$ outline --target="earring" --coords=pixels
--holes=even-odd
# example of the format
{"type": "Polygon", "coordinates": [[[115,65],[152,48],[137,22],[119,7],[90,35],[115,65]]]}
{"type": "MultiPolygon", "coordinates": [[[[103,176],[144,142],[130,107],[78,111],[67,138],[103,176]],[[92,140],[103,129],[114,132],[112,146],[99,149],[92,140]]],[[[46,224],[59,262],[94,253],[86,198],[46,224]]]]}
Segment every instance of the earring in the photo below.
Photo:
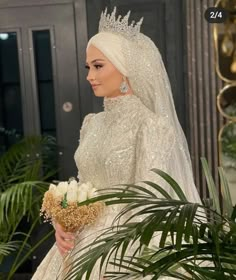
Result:
{"type": "Polygon", "coordinates": [[[123,80],[120,86],[120,92],[123,94],[127,93],[129,89],[129,87],[124,76],[123,75],[123,80]]]}

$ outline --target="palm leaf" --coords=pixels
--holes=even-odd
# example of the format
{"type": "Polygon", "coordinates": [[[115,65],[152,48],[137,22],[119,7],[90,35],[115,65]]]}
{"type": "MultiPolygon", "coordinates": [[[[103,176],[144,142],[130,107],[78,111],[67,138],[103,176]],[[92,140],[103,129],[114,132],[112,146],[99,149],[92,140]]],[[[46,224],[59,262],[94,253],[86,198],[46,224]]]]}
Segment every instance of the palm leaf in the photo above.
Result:
{"type": "Polygon", "coordinates": [[[224,210],[224,215],[230,217],[233,211],[233,206],[232,199],[230,193],[229,186],[225,176],[223,168],[219,168],[219,172],[221,184],[221,188],[223,200],[224,210]]]}
{"type": "MultiPolygon", "coordinates": [[[[148,181],[144,181],[149,188],[135,185],[117,186],[108,190],[102,190],[97,197],[83,203],[81,205],[101,200],[109,206],[118,204],[125,205],[115,219],[112,227],[103,232],[90,244],[71,254],[71,268],[64,279],[80,279],[85,275],[89,278],[96,263],[100,260],[100,272],[105,271],[104,279],[141,279],[149,275],[153,280],[165,276],[188,280],[219,279],[215,277],[226,279],[234,279],[236,272],[236,227],[235,222],[236,210],[229,205],[227,207],[228,216],[222,215],[216,188],[206,161],[202,159],[203,169],[207,180],[210,196],[205,205],[188,202],[179,185],[167,174],[157,169],[152,170],[163,178],[171,187],[174,191],[174,197],[178,196],[179,200],[174,199],[160,186],[148,181]],[[147,246],[151,246],[147,255],[144,249],[147,246]],[[158,199],[157,192],[165,198],[158,199]],[[206,265],[210,264],[210,270],[206,265]]],[[[221,181],[226,188],[224,198],[230,201],[224,174],[221,172],[221,181]]]]}
{"type": "Polygon", "coordinates": [[[184,193],[179,185],[173,178],[163,171],[159,169],[154,168],[154,169],[150,170],[161,176],[169,185],[174,191],[176,195],[177,195],[179,199],[183,201],[187,201],[187,199],[184,193]]]}
{"type": "Polygon", "coordinates": [[[46,183],[39,181],[28,181],[24,182],[12,185],[7,189],[4,192],[0,193],[0,225],[8,223],[11,221],[16,221],[16,218],[24,216],[27,214],[33,216],[38,214],[32,212],[35,201],[32,196],[36,194],[41,197],[48,187],[48,183],[46,183]]]}
{"type": "Polygon", "coordinates": [[[39,218],[32,223],[30,228],[26,235],[25,234],[25,239],[21,242],[21,246],[19,246],[14,262],[11,267],[11,269],[8,274],[7,279],[8,280],[12,279],[12,277],[22,264],[31,256],[34,251],[54,233],[54,230],[52,230],[48,233],[38,242],[32,247],[28,245],[29,243],[28,241],[31,236],[32,232],[35,228],[37,225],[39,221],[39,218]]]}
{"type": "Polygon", "coordinates": [[[220,206],[219,198],[217,192],[216,187],[209,168],[207,162],[205,158],[201,158],[201,161],[203,169],[206,179],[209,192],[211,198],[213,203],[213,207],[219,214],[221,213],[220,206]]]}
{"type": "MultiPolygon", "coordinates": [[[[108,263],[109,259],[107,259],[109,252],[115,248],[115,251],[118,252],[120,247],[122,250],[121,259],[119,259],[119,263],[123,263],[122,257],[126,255],[130,250],[130,246],[135,242],[141,239],[147,242],[143,234],[148,226],[148,222],[152,222],[155,217],[157,219],[156,215],[156,211],[153,211],[153,216],[150,215],[149,217],[140,222],[127,223],[123,225],[114,226],[105,234],[103,233],[92,245],[86,246],[81,250],[82,254],[79,259],[80,261],[72,262],[74,267],[70,271],[66,279],[72,279],[77,272],[79,274],[77,276],[79,280],[83,274],[90,275],[92,269],[99,258],[102,257],[102,261],[108,263]],[[89,248],[89,254],[86,252],[89,248]]],[[[168,215],[158,215],[160,222],[155,227],[154,232],[159,231],[164,231],[164,241],[167,237],[166,232],[172,231],[176,232],[175,228],[169,226],[170,224],[169,222],[167,226],[161,222],[168,220],[170,222],[172,216],[168,215]]],[[[165,202],[163,205],[159,206],[161,208],[166,212],[166,201],[162,201],[157,199],[159,203],[160,202],[165,202]]],[[[172,213],[173,205],[176,206],[176,201],[173,201],[168,213],[172,213]]],[[[137,253],[137,249],[144,245],[141,242],[138,248],[136,244],[135,252],[137,253]]],[[[174,216],[173,219],[175,221],[176,216],[174,216]]],[[[148,201],[145,201],[146,206],[148,201]]],[[[181,203],[186,204],[185,201],[181,203]]],[[[73,255],[72,258],[77,257],[73,255]]],[[[134,258],[135,254],[131,257],[134,258]]],[[[179,204],[177,208],[179,210],[179,204]]],[[[165,243],[163,241],[163,247],[165,243]]],[[[169,205],[171,203],[168,201],[169,205]]]]}
{"type": "Polygon", "coordinates": [[[7,253],[14,255],[18,251],[18,256],[12,266],[10,274],[23,263],[36,247],[30,248],[29,238],[32,231],[32,227],[28,232],[18,232],[20,224],[23,220],[35,227],[35,222],[39,221],[39,211],[41,204],[43,195],[49,184],[44,181],[55,175],[57,171],[54,164],[51,159],[55,157],[56,146],[54,138],[46,136],[42,137],[34,136],[36,137],[28,137],[15,144],[4,154],[0,158],[0,233],[0,240],[2,247],[6,246],[9,250],[3,252],[1,260],[5,257],[7,253]],[[10,248],[8,245],[12,245],[10,248]]]}
{"type": "MultiPolygon", "coordinates": [[[[6,256],[15,251],[19,248],[20,244],[20,242],[18,241],[10,241],[6,243],[0,242],[0,256],[6,256]]],[[[1,264],[1,260],[0,262],[1,264]]]]}

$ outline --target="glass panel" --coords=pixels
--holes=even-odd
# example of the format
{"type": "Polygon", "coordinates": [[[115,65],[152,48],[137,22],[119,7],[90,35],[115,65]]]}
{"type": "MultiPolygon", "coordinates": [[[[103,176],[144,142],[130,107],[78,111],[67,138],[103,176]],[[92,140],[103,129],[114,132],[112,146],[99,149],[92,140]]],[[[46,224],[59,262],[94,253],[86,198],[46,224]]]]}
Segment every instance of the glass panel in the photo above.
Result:
{"type": "Polygon", "coordinates": [[[0,155],[21,138],[23,134],[23,120],[22,115],[21,92],[20,83],[19,62],[17,44],[17,32],[7,32],[5,33],[0,33],[0,155]]]}
{"type": "Polygon", "coordinates": [[[55,106],[54,101],[54,91],[53,78],[52,57],[51,53],[50,30],[41,30],[39,31],[33,31],[33,40],[35,61],[36,71],[36,79],[38,90],[38,94],[40,114],[41,133],[56,136],[55,106]]]}

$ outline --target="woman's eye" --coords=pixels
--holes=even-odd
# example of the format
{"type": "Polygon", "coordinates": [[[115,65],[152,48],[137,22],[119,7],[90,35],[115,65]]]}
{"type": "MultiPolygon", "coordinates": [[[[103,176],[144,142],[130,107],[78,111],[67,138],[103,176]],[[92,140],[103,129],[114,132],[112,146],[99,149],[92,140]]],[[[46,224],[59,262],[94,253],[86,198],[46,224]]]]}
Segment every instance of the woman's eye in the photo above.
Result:
{"type": "MultiPolygon", "coordinates": [[[[97,64],[92,66],[96,69],[99,69],[103,67],[104,66],[99,64],[98,66],[97,64]]],[[[85,68],[88,70],[90,70],[90,66],[86,65],[85,64],[85,68]]]]}
{"type": "Polygon", "coordinates": [[[98,69],[102,68],[102,65],[94,65],[95,68],[98,69]]]}

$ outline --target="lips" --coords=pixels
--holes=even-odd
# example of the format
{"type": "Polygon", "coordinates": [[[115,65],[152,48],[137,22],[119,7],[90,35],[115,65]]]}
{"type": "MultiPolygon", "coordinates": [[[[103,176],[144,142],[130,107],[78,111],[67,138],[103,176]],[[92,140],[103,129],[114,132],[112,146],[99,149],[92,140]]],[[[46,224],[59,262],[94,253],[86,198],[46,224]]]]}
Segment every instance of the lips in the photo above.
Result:
{"type": "Polygon", "coordinates": [[[97,88],[99,85],[100,84],[93,84],[91,85],[93,89],[97,88]]]}

